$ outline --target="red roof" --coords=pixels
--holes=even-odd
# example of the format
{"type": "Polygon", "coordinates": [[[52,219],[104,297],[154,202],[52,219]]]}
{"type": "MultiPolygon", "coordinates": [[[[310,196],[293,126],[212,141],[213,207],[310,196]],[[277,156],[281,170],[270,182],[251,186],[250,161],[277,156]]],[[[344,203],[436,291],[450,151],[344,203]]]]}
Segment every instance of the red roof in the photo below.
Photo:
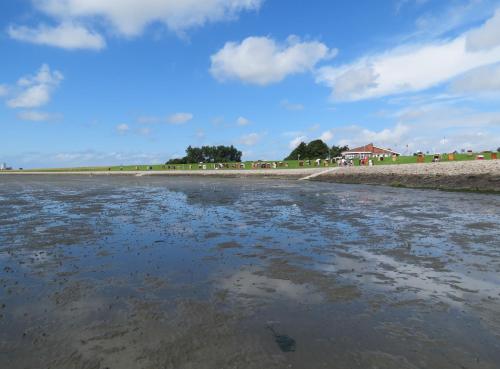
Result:
{"type": "Polygon", "coordinates": [[[360,153],[360,152],[364,153],[381,154],[399,154],[389,149],[384,149],[373,145],[373,143],[371,143],[364,146],[359,147],[351,149],[342,153],[343,154],[356,153],[360,153]]]}

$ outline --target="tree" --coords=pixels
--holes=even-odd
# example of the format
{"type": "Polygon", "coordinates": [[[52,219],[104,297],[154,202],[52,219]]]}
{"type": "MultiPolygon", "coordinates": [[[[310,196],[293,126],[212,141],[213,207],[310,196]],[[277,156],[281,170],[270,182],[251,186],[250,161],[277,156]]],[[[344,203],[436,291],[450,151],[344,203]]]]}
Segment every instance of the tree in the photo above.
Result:
{"type": "Polygon", "coordinates": [[[202,146],[201,148],[189,146],[186,150],[186,156],[183,158],[170,159],[166,164],[181,164],[205,162],[217,162],[221,163],[232,162],[241,162],[242,152],[238,150],[233,146],[226,146],[220,145],[218,146],[202,146]]]}
{"type": "Polygon", "coordinates": [[[307,154],[307,146],[305,142],[301,142],[284,160],[293,160],[304,159],[308,159],[307,154]]]}
{"type": "Polygon", "coordinates": [[[500,147],[498,147],[497,150],[497,152],[500,152],[500,147]]]}
{"type": "Polygon", "coordinates": [[[331,148],[330,155],[331,153],[331,157],[339,157],[343,154],[341,153],[349,150],[349,148],[347,145],[343,146],[339,146],[333,145],[331,148]]]}
{"type": "Polygon", "coordinates": [[[326,159],[329,155],[329,149],[328,145],[324,143],[321,139],[317,139],[310,142],[307,146],[307,153],[308,159],[315,159],[319,158],[322,159],[326,159]]]}
{"type": "Polygon", "coordinates": [[[311,141],[307,145],[305,142],[301,142],[284,160],[289,160],[308,159],[325,159],[330,155],[330,151],[328,146],[321,139],[311,141]]]}

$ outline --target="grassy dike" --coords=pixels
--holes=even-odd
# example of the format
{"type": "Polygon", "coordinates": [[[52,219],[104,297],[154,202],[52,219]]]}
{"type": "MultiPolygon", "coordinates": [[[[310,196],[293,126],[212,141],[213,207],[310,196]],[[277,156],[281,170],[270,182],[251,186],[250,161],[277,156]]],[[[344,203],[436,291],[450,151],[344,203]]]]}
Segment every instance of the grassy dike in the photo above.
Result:
{"type": "MultiPolygon", "coordinates": [[[[126,172],[139,171],[171,171],[176,170],[191,171],[198,171],[203,169],[198,168],[198,164],[179,164],[175,165],[159,164],[152,164],[150,165],[135,165],[113,166],[78,167],[56,168],[45,168],[24,170],[24,172],[107,172],[117,172],[122,171],[126,172]]],[[[395,162],[390,158],[386,158],[382,161],[373,158],[373,165],[387,165],[410,164],[417,163],[417,156],[399,156],[395,162]]],[[[314,167],[316,163],[312,160],[310,165],[299,166],[299,160],[293,160],[291,161],[275,161],[285,164],[277,169],[301,169],[314,167]]],[[[471,155],[465,154],[454,154],[454,161],[470,161],[475,160],[478,152],[471,155]]],[[[434,155],[426,155],[424,159],[426,163],[431,163],[433,159],[434,155]]],[[[253,161],[244,162],[246,170],[251,170],[253,161]]],[[[484,153],[485,160],[491,160],[492,153],[484,153]]],[[[231,168],[231,165],[237,163],[229,163],[230,168],[220,169],[226,171],[239,169],[241,168],[231,168]]],[[[214,170],[214,164],[208,163],[207,170],[214,170]]],[[[449,161],[447,155],[443,155],[441,161],[445,162],[449,161]]],[[[359,167],[359,160],[354,160],[354,165],[359,167]]],[[[266,163],[271,163],[274,161],[262,161],[266,163]]]]}

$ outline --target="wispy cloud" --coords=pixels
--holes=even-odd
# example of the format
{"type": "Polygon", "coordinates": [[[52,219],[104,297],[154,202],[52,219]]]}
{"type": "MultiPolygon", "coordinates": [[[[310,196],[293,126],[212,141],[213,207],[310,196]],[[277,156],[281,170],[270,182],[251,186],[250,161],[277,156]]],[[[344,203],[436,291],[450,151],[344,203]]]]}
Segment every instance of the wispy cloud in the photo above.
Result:
{"type": "Polygon", "coordinates": [[[11,89],[13,97],[7,101],[7,105],[12,108],[36,108],[46,105],[50,100],[53,92],[64,78],[61,72],[56,70],[52,72],[48,65],[44,64],[34,76],[29,75],[19,79],[16,86],[11,89]]]}
{"type": "Polygon", "coordinates": [[[237,118],[236,123],[239,126],[245,126],[249,124],[250,124],[250,120],[244,117],[241,117],[241,116],[237,118]]]}
{"type": "Polygon", "coordinates": [[[67,167],[88,166],[128,165],[139,164],[154,164],[165,162],[169,155],[165,153],[152,153],[136,151],[114,151],[84,150],[82,151],[46,152],[26,152],[5,157],[5,161],[27,168],[67,167]]]}
{"type": "Polygon", "coordinates": [[[18,113],[17,115],[18,119],[26,121],[43,122],[48,122],[60,120],[62,119],[62,115],[60,114],[56,114],[45,112],[33,110],[26,110],[28,111],[23,111],[18,113]]]}
{"type": "Polygon", "coordinates": [[[116,126],[116,130],[118,133],[123,135],[124,134],[129,132],[130,130],[130,128],[128,124],[123,123],[116,126]]]}
{"type": "Polygon", "coordinates": [[[261,140],[262,136],[262,134],[256,133],[250,133],[240,137],[239,142],[241,144],[247,146],[254,146],[261,140]]]}
{"type": "Polygon", "coordinates": [[[35,28],[31,28],[24,26],[10,26],[8,30],[9,36],[14,39],[41,45],[53,46],[70,50],[81,49],[91,49],[98,50],[103,49],[106,45],[104,38],[99,34],[91,31],[82,26],[70,22],[66,22],[54,27],[52,27],[42,24],[35,28]]]}
{"type": "Polygon", "coordinates": [[[353,101],[421,91],[443,84],[471,70],[494,63],[500,62],[500,22],[500,13],[498,12],[492,18],[482,25],[453,39],[445,39],[421,43],[406,44],[376,54],[364,56],[353,62],[339,66],[328,66],[320,68],[317,73],[317,82],[332,88],[332,96],[335,100],[346,101],[353,101]]]}
{"type": "Polygon", "coordinates": [[[186,113],[180,112],[181,113],[177,113],[170,115],[167,119],[168,123],[176,125],[179,125],[184,124],[190,121],[194,118],[194,115],[190,113],[186,113]]]}
{"type": "Polygon", "coordinates": [[[292,111],[299,111],[304,109],[304,107],[302,104],[298,103],[292,103],[290,102],[286,99],[285,99],[281,101],[280,104],[284,109],[292,111]]]}

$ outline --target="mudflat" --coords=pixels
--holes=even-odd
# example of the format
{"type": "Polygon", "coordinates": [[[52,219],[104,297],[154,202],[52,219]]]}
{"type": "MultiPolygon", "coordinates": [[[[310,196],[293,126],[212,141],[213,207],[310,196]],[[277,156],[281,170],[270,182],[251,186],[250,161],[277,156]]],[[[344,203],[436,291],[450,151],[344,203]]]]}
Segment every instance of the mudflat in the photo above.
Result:
{"type": "Polygon", "coordinates": [[[196,178],[41,175],[37,176],[0,176],[0,368],[83,368],[215,368],[441,368],[498,368],[500,357],[500,197],[495,195],[299,181],[222,178],[196,178]]]}

